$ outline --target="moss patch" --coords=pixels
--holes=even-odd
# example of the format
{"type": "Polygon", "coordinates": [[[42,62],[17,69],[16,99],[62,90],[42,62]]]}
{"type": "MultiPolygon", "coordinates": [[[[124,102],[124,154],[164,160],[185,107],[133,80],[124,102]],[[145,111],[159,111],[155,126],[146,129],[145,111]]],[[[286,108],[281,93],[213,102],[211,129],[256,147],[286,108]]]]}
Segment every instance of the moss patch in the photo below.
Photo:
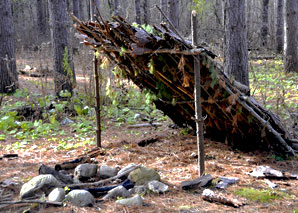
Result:
{"type": "Polygon", "coordinates": [[[234,192],[237,195],[244,197],[249,200],[254,201],[258,201],[264,203],[270,202],[271,201],[275,199],[280,199],[284,198],[286,194],[285,193],[272,190],[268,190],[262,189],[264,190],[259,190],[251,188],[241,188],[243,189],[239,189],[234,192]]]}

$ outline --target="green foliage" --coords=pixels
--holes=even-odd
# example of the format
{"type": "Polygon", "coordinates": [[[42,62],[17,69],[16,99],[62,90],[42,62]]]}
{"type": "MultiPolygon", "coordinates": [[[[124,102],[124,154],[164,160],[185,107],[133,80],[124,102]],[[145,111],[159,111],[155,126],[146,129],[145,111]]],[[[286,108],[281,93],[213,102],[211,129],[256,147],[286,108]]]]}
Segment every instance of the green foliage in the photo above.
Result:
{"type": "Polygon", "coordinates": [[[207,12],[209,9],[210,8],[211,8],[213,3],[211,1],[201,0],[194,0],[192,1],[196,4],[195,5],[193,9],[197,11],[200,18],[202,19],[204,18],[204,14],[206,10],[207,12]]]}
{"type": "Polygon", "coordinates": [[[249,200],[254,201],[258,201],[262,203],[267,203],[273,200],[277,199],[281,199],[285,197],[286,195],[285,193],[277,191],[272,190],[268,190],[262,189],[264,190],[259,190],[251,188],[240,188],[242,189],[237,189],[234,193],[237,195],[244,197],[249,200]]]}

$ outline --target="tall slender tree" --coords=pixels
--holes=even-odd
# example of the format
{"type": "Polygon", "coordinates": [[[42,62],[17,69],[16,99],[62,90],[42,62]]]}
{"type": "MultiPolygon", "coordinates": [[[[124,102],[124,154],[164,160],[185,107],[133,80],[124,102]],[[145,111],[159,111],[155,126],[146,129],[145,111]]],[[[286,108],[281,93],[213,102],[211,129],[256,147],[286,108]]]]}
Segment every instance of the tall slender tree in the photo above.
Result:
{"type": "Polygon", "coordinates": [[[17,78],[16,65],[15,47],[14,38],[14,34],[12,17],[11,2],[10,0],[1,0],[0,3],[0,93],[14,92],[17,87],[18,77],[17,78]]]}
{"type": "Polygon", "coordinates": [[[141,4],[140,0],[136,0],[134,1],[135,3],[135,20],[137,24],[141,24],[141,9],[140,4],[141,4]]]}
{"type": "Polygon", "coordinates": [[[74,85],[75,79],[75,74],[73,66],[72,57],[70,49],[68,46],[67,17],[66,8],[66,0],[49,0],[49,7],[51,23],[51,38],[53,54],[54,69],[54,73],[55,91],[57,96],[60,97],[60,92],[66,90],[71,93],[74,85]]]}
{"type": "Polygon", "coordinates": [[[298,51],[297,47],[298,43],[298,1],[296,0],[285,0],[286,12],[286,30],[285,35],[286,33],[285,42],[285,71],[288,72],[298,72],[298,51]]]}
{"type": "MultiPolygon", "coordinates": [[[[167,0],[160,0],[160,7],[165,14],[167,14],[168,10],[167,9],[167,0]]],[[[163,15],[161,13],[160,15],[160,20],[162,21],[166,21],[163,15]]]]}
{"type": "Polygon", "coordinates": [[[283,14],[284,0],[278,0],[277,7],[277,17],[276,34],[276,49],[277,53],[282,53],[283,49],[283,45],[284,31],[284,16],[283,14]]]}
{"type": "Polygon", "coordinates": [[[46,19],[44,7],[44,1],[42,0],[36,0],[36,6],[37,20],[37,24],[39,36],[42,39],[44,39],[44,36],[46,32],[46,19]]]}
{"type": "Polygon", "coordinates": [[[143,6],[142,4],[143,12],[143,22],[144,24],[148,24],[149,22],[149,11],[148,13],[149,9],[148,6],[148,2],[147,0],[143,0],[143,6]]]}
{"type": "Polygon", "coordinates": [[[78,17],[76,18],[81,18],[79,12],[79,0],[73,0],[73,12],[74,16],[78,17]]]}
{"type": "Polygon", "coordinates": [[[267,40],[269,28],[268,23],[269,25],[268,19],[269,21],[269,0],[263,0],[262,5],[263,3],[262,8],[262,23],[261,34],[261,38],[262,46],[266,47],[267,45],[267,40]]]}
{"type": "Polygon", "coordinates": [[[179,0],[168,0],[169,8],[168,6],[169,10],[169,17],[171,21],[177,30],[179,26],[179,0]]]}
{"type": "Polygon", "coordinates": [[[114,16],[116,16],[120,15],[120,7],[119,0],[114,0],[114,16]]]}
{"type": "Polygon", "coordinates": [[[248,61],[247,38],[246,26],[245,13],[245,1],[241,0],[224,0],[225,5],[224,6],[224,16],[225,38],[224,42],[225,46],[224,61],[224,71],[229,74],[233,76],[236,80],[245,85],[249,87],[248,68],[248,61]]]}

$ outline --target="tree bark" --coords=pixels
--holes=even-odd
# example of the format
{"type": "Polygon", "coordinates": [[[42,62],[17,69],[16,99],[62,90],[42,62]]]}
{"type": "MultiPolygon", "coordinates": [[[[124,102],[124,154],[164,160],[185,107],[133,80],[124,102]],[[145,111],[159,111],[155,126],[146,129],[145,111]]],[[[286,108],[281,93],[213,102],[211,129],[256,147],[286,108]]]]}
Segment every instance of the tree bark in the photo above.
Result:
{"type": "Polygon", "coordinates": [[[143,0],[143,6],[142,4],[143,12],[143,16],[144,14],[143,19],[143,23],[147,25],[149,20],[149,16],[148,12],[149,10],[148,5],[148,1],[147,0],[143,0]]]}
{"type": "Polygon", "coordinates": [[[11,0],[1,0],[0,3],[0,93],[14,92],[17,87],[18,77],[17,78],[16,65],[15,47],[14,38],[14,34],[12,17],[11,4],[11,0]]]}
{"type": "Polygon", "coordinates": [[[118,16],[120,13],[119,8],[120,10],[119,5],[120,7],[119,0],[114,0],[114,16],[118,16]]]}
{"type": "Polygon", "coordinates": [[[261,38],[262,46],[265,47],[267,46],[267,40],[269,28],[268,26],[269,22],[268,24],[269,11],[268,6],[269,8],[269,0],[263,0],[262,11],[262,23],[261,34],[261,38]]]}
{"type": "Polygon", "coordinates": [[[75,16],[80,19],[79,10],[79,1],[77,0],[73,0],[73,12],[74,16],[75,16]]]}
{"type": "Polygon", "coordinates": [[[285,71],[288,72],[298,72],[298,58],[297,47],[298,41],[297,43],[298,31],[298,1],[296,0],[286,0],[286,28],[285,35],[286,33],[285,44],[286,42],[285,49],[285,71]]]}
{"type": "Polygon", "coordinates": [[[276,49],[277,53],[282,53],[283,49],[283,45],[284,31],[284,16],[283,14],[284,0],[278,0],[277,11],[277,15],[276,38],[276,45],[277,43],[276,49]]]}
{"type": "Polygon", "coordinates": [[[141,15],[140,4],[140,0],[135,0],[135,11],[136,15],[135,13],[135,19],[137,24],[141,24],[141,15]]]}
{"type": "Polygon", "coordinates": [[[66,90],[72,94],[72,90],[74,85],[75,79],[75,73],[73,67],[72,57],[71,52],[69,47],[68,49],[68,42],[67,21],[66,4],[66,0],[49,0],[49,5],[51,24],[51,38],[53,55],[54,69],[54,76],[55,90],[57,97],[61,97],[60,92],[66,90]]]}
{"type": "Polygon", "coordinates": [[[93,3],[92,1],[93,11],[93,16],[94,14],[98,15],[97,10],[97,8],[99,12],[100,10],[100,0],[95,0],[96,6],[96,8],[93,3]]]}
{"type": "Polygon", "coordinates": [[[224,40],[225,48],[224,67],[224,71],[230,75],[234,76],[235,80],[236,80],[245,85],[249,87],[248,68],[248,63],[247,40],[246,24],[245,15],[245,1],[241,0],[225,0],[224,22],[225,32],[225,42],[224,40]]]}
{"type": "Polygon", "coordinates": [[[179,0],[168,0],[169,8],[169,17],[175,28],[178,29],[179,25],[179,0]]]}
{"type": "Polygon", "coordinates": [[[42,0],[36,0],[37,18],[37,24],[39,36],[39,39],[40,37],[42,41],[46,32],[46,20],[44,6],[43,2],[45,2],[42,0]]]}
{"type": "Polygon", "coordinates": [[[78,0],[79,2],[79,17],[82,21],[83,20],[85,19],[84,6],[83,0],[78,0]]]}
{"type": "MultiPolygon", "coordinates": [[[[167,10],[168,12],[167,7],[167,0],[160,0],[160,7],[165,14],[167,14],[167,10]]],[[[160,18],[161,22],[165,22],[166,21],[163,15],[161,13],[160,18]]]]}

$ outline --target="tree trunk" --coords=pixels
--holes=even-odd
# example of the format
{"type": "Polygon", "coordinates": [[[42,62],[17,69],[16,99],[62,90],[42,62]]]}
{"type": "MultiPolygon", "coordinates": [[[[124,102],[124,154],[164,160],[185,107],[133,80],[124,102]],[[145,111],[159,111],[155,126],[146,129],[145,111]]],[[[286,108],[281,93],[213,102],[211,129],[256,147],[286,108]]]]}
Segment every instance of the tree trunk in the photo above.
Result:
{"type": "Polygon", "coordinates": [[[77,0],[73,0],[73,12],[74,16],[75,16],[80,19],[81,18],[79,14],[79,1],[77,0]]]}
{"type": "Polygon", "coordinates": [[[98,15],[97,10],[97,8],[99,12],[100,10],[100,0],[95,0],[96,6],[96,8],[93,4],[93,0],[92,2],[93,12],[93,16],[94,14],[98,15]]]}
{"type": "Polygon", "coordinates": [[[141,24],[141,15],[140,4],[140,0],[135,0],[135,16],[136,14],[135,19],[137,24],[141,24]]]}
{"type": "Polygon", "coordinates": [[[54,76],[55,90],[57,97],[61,97],[60,95],[61,91],[65,91],[66,90],[72,94],[72,90],[74,85],[75,79],[75,73],[73,68],[72,55],[70,49],[68,46],[67,17],[66,8],[66,0],[49,0],[49,5],[51,24],[51,38],[53,54],[54,70],[54,76]]]}
{"type": "Polygon", "coordinates": [[[262,23],[261,34],[261,38],[262,46],[265,47],[267,46],[267,40],[269,27],[268,26],[269,22],[268,24],[269,10],[268,8],[269,4],[269,0],[263,0],[262,11],[262,23]]]}
{"type": "Polygon", "coordinates": [[[285,71],[288,72],[298,72],[298,58],[297,47],[298,41],[297,43],[298,31],[298,1],[296,0],[286,0],[286,32],[285,63],[285,71]]]}
{"type": "Polygon", "coordinates": [[[114,0],[114,16],[118,16],[120,12],[119,10],[120,8],[119,9],[120,4],[119,6],[119,0],[114,0]]]}
{"type": "Polygon", "coordinates": [[[235,80],[236,80],[245,85],[249,87],[248,68],[247,35],[246,29],[245,10],[245,1],[241,0],[225,0],[225,17],[224,21],[225,29],[225,44],[224,71],[230,75],[234,76],[235,80]]]}
{"type": "Polygon", "coordinates": [[[38,30],[39,36],[38,36],[42,42],[43,38],[44,40],[44,36],[46,32],[46,19],[45,15],[44,11],[45,13],[43,2],[45,1],[41,0],[36,0],[37,23],[38,30]]]}
{"type": "Polygon", "coordinates": [[[147,25],[149,20],[149,16],[148,12],[149,10],[148,5],[148,1],[147,0],[143,0],[143,16],[144,14],[143,19],[143,23],[147,25]]]}
{"type": "Polygon", "coordinates": [[[277,15],[276,38],[276,45],[277,43],[276,49],[277,53],[282,53],[283,49],[283,45],[284,31],[284,19],[283,10],[284,0],[278,0],[277,11],[277,15]]]}
{"type": "MultiPolygon", "coordinates": [[[[160,0],[160,7],[165,14],[167,14],[167,10],[168,12],[167,7],[167,0],[160,0]]],[[[161,14],[160,18],[161,22],[165,22],[166,21],[163,15],[161,14]]]]}
{"type": "Polygon", "coordinates": [[[179,26],[179,0],[168,0],[169,8],[169,17],[171,21],[177,30],[179,26]]]}
{"type": "Polygon", "coordinates": [[[79,16],[81,20],[84,20],[85,19],[84,6],[83,0],[78,0],[79,2],[79,16]]]}
{"type": "Polygon", "coordinates": [[[0,93],[14,92],[17,87],[18,77],[17,78],[16,65],[15,47],[14,38],[14,34],[12,17],[11,4],[11,0],[1,0],[0,3],[0,93]]]}

